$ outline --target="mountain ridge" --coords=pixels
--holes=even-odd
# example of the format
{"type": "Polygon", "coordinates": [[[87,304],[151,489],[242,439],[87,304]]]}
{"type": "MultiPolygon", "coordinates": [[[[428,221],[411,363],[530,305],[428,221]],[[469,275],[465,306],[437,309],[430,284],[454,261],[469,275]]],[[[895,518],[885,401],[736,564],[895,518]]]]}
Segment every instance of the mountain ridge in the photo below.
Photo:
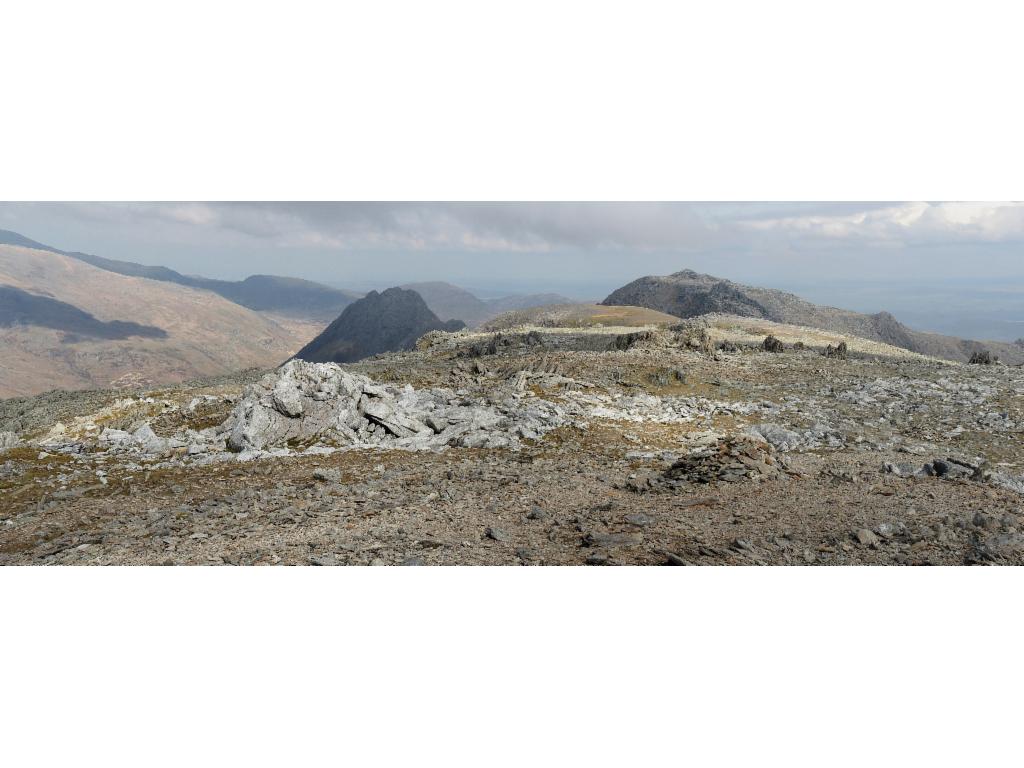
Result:
{"type": "Polygon", "coordinates": [[[551,293],[529,294],[517,294],[490,299],[481,299],[470,291],[454,284],[442,281],[423,282],[402,284],[400,288],[416,291],[440,320],[460,319],[470,328],[478,327],[506,312],[556,304],[572,304],[571,300],[558,294],[551,293]]]}
{"type": "Polygon", "coordinates": [[[926,355],[967,363],[976,352],[991,351],[1009,364],[1024,364],[1024,347],[1004,342],[978,341],[918,331],[905,325],[889,312],[870,314],[815,304],[787,291],[747,285],[686,269],[666,276],[647,276],[639,278],[615,290],[600,303],[607,305],[629,305],[646,307],[684,318],[716,313],[736,315],[848,334],[893,345],[926,355]]]}
{"type": "Polygon", "coordinates": [[[11,230],[0,230],[0,244],[12,245],[50,252],[76,259],[103,270],[126,276],[150,279],[213,292],[237,304],[256,311],[277,312],[294,316],[328,320],[336,315],[356,298],[356,294],[300,278],[269,275],[252,275],[240,281],[232,281],[185,275],[167,267],[148,265],[103,257],[76,251],[66,251],[40,243],[11,230]]]}
{"type": "Polygon", "coordinates": [[[30,249],[24,246],[0,245],[0,394],[0,398],[33,394],[53,389],[87,389],[118,386],[123,382],[160,385],[258,367],[272,367],[294,352],[304,339],[268,318],[209,291],[111,273],[55,251],[30,249]]]}

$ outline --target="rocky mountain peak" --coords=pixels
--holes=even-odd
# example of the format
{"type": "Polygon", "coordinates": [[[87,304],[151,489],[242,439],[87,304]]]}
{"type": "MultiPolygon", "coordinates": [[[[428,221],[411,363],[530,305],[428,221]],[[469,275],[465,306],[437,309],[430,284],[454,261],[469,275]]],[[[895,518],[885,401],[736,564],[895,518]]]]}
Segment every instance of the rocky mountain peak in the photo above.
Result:
{"type": "Polygon", "coordinates": [[[347,363],[385,352],[411,350],[422,335],[434,330],[455,331],[464,328],[465,324],[459,320],[442,321],[434,314],[416,291],[393,287],[382,292],[370,291],[366,296],[350,305],[319,335],[296,354],[294,358],[314,362],[347,363]]]}
{"type": "Polygon", "coordinates": [[[685,269],[666,276],[648,276],[640,278],[616,290],[603,301],[603,305],[644,307],[686,319],[711,314],[735,315],[847,334],[892,345],[923,354],[966,363],[979,350],[988,350],[1010,363],[1024,362],[1024,354],[1014,345],[996,342],[978,342],[912,330],[887,311],[870,315],[833,307],[818,305],[782,290],[748,286],[725,279],[685,269]]]}

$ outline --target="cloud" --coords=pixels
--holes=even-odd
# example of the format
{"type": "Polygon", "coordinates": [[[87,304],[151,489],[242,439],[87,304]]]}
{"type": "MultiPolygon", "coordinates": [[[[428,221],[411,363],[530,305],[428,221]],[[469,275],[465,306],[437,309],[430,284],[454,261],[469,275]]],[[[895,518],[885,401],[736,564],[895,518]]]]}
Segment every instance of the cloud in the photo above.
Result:
{"type": "Polygon", "coordinates": [[[788,238],[799,236],[836,241],[865,242],[1007,241],[1024,239],[1024,205],[1017,203],[903,203],[884,205],[817,204],[818,212],[790,216],[786,204],[767,207],[759,218],[745,219],[742,207],[722,206],[734,213],[722,215],[715,205],[676,203],[248,203],[158,204],[154,212],[175,221],[226,229],[288,245],[316,245],[328,248],[392,249],[461,249],[475,251],[544,251],[568,248],[640,250],[694,250],[748,245],[751,230],[788,238]]]}
{"type": "Polygon", "coordinates": [[[341,284],[377,287],[416,280],[440,279],[478,285],[528,285],[531,291],[558,285],[562,293],[577,285],[590,296],[643,274],[665,274],[689,267],[743,282],[776,285],[845,279],[914,280],[996,276],[1024,278],[1024,205],[1016,203],[780,202],[674,203],[642,202],[148,202],[86,203],[0,203],[0,225],[57,247],[150,264],[161,264],[186,272],[233,279],[256,273],[285,274],[341,284]]]}
{"type": "Polygon", "coordinates": [[[822,240],[857,242],[896,243],[904,245],[975,242],[1003,242],[1024,240],[1024,204],[995,202],[955,202],[933,203],[918,202],[894,204],[877,209],[837,214],[817,214],[741,220],[736,223],[742,229],[797,238],[801,237],[822,240]]]}
{"type": "Polygon", "coordinates": [[[203,230],[229,232],[286,246],[373,250],[386,249],[539,252],[568,248],[607,249],[693,249],[710,247],[721,243],[728,230],[687,203],[603,203],[542,202],[481,203],[264,202],[158,203],[79,203],[69,204],[68,212],[80,217],[124,223],[158,222],[203,230]]]}

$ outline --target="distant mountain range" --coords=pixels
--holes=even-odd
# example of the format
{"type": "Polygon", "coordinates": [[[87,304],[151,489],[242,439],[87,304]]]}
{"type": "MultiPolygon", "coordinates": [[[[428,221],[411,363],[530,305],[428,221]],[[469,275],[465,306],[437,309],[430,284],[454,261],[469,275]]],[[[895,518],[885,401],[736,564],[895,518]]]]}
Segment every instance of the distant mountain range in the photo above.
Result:
{"type": "Polygon", "coordinates": [[[116,260],[79,252],[68,252],[34,241],[15,232],[0,229],[0,244],[13,245],[51,252],[70,257],[107,271],[122,275],[166,282],[211,291],[237,304],[257,311],[274,312],[289,316],[328,322],[360,295],[314,282],[298,278],[266,275],[253,275],[241,281],[228,281],[185,275],[163,266],[151,266],[132,262],[116,260]]]}
{"type": "Polygon", "coordinates": [[[294,355],[297,348],[311,359],[352,361],[383,352],[408,348],[429,330],[463,328],[463,316],[475,325],[508,309],[567,300],[553,293],[482,300],[467,291],[444,282],[417,284],[430,301],[409,290],[391,289],[359,299],[359,294],[307,280],[258,274],[236,282],[182,274],[172,269],[59,249],[7,230],[0,230],[0,357],[5,364],[0,372],[0,397],[34,393],[54,388],[76,389],[138,383],[159,384],[254,367],[272,367],[294,355]],[[358,299],[362,303],[345,313],[358,299]]]}
{"type": "Polygon", "coordinates": [[[0,397],[35,394],[48,390],[162,384],[229,373],[253,367],[274,367],[287,358],[310,337],[212,292],[167,282],[112,273],[65,254],[18,245],[0,245],[0,397]]]}
{"type": "MultiPolygon", "coordinates": [[[[300,319],[328,323],[362,294],[299,278],[270,275],[253,275],[239,281],[222,280],[183,274],[169,268],[107,258],[75,251],[65,251],[33,240],[13,231],[0,230],[0,244],[13,245],[56,253],[79,260],[101,269],[121,275],[151,279],[211,291],[246,308],[300,319]]],[[[507,311],[547,305],[572,303],[570,299],[555,293],[515,295],[492,299],[481,299],[466,289],[444,282],[421,282],[399,286],[419,293],[430,308],[441,320],[459,319],[473,328],[507,311]]]]}
{"type": "Polygon", "coordinates": [[[475,328],[505,312],[549,305],[574,303],[569,298],[552,293],[516,295],[493,299],[481,299],[467,290],[446,282],[421,282],[402,285],[402,288],[416,291],[436,315],[442,320],[458,319],[464,322],[468,327],[475,328]]]}
{"type": "Polygon", "coordinates": [[[363,298],[351,304],[319,335],[296,354],[296,358],[312,362],[329,362],[342,363],[353,362],[379,353],[412,349],[419,338],[426,333],[436,330],[456,331],[466,327],[461,320],[442,321],[433,313],[419,294],[415,291],[394,287],[379,293],[373,290],[363,298]]]}
{"type": "Polygon", "coordinates": [[[888,313],[866,314],[814,304],[785,291],[753,287],[686,270],[671,275],[642,277],[611,293],[601,305],[580,304],[553,293],[483,299],[447,282],[420,282],[363,296],[298,278],[256,275],[237,282],[187,276],[168,268],[106,258],[48,247],[14,232],[0,230],[0,398],[49,390],[166,383],[233,372],[250,367],[271,368],[294,356],[311,361],[351,362],[380,353],[410,349],[423,334],[435,330],[453,331],[467,326],[498,330],[524,323],[543,325],[668,325],[674,320],[712,313],[731,314],[855,336],[954,361],[967,361],[977,352],[988,351],[1009,364],[1024,364],[1024,344],[973,341],[913,330],[888,313]]]}
{"type": "Polygon", "coordinates": [[[1024,347],[1013,343],[975,341],[912,330],[888,313],[864,314],[842,309],[817,305],[781,290],[751,287],[687,269],[667,276],[649,276],[640,278],[613,292],[602,303],[606,305],[628,305],[645,307],[685,318],[711,313],[731,314],[820,329],[882,342],[930,356],[965,362],[976,352],[988,350],[1010,364],[1024,363],[1024,347]]]}

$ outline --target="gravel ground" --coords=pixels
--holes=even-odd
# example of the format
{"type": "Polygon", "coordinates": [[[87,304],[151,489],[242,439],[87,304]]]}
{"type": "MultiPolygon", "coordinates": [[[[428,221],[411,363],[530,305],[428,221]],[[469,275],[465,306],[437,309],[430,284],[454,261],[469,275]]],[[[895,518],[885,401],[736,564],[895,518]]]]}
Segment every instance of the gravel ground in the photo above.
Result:
{"type": "MultiPolygon", "coordinates": [[[[0,454],[0,564],[455,565],[685,565],[1024,564],[1024,484],[1016,484],[1024,469],[1024,374],[1015,367],[954,365],[881,349],[832,360],[814,346],[770,354],[743,337],[736,352],[715,349],[730,336],[720,326],[692,324],[680,332],[634,333],[545,329],[540,342],[526,334],[434,336],[414,352],[383,356],[345,368],[382,381],[457,389],[470,397],[504,397],[522,371],[552,374],[528,379],[528,394],[586,415],[514,450],[467,448],[415,451],[378,448],[192,463],[187,455],[125,458],[87,441],[73,452],[48,449],[35,441],[58,420],[91,419],[126,393],[63,393],[0,403],[0,431],[20,432],[21,444],[0,454]],[[760,451],[721,459],[736,440],[757,442],[760,451]],[[695,460],[701,472],[684,471],[695,460]]],[[[224,418],[254,374],[148,392],[122,421],[144,417],[160,435],[172,435],[200,414],[212,423],[224,418]],[[208,411],[186,404],[205,394],[208,411]]],[[[788,346],[799,340],[799,329],[778,328],[788,346]]]]}

